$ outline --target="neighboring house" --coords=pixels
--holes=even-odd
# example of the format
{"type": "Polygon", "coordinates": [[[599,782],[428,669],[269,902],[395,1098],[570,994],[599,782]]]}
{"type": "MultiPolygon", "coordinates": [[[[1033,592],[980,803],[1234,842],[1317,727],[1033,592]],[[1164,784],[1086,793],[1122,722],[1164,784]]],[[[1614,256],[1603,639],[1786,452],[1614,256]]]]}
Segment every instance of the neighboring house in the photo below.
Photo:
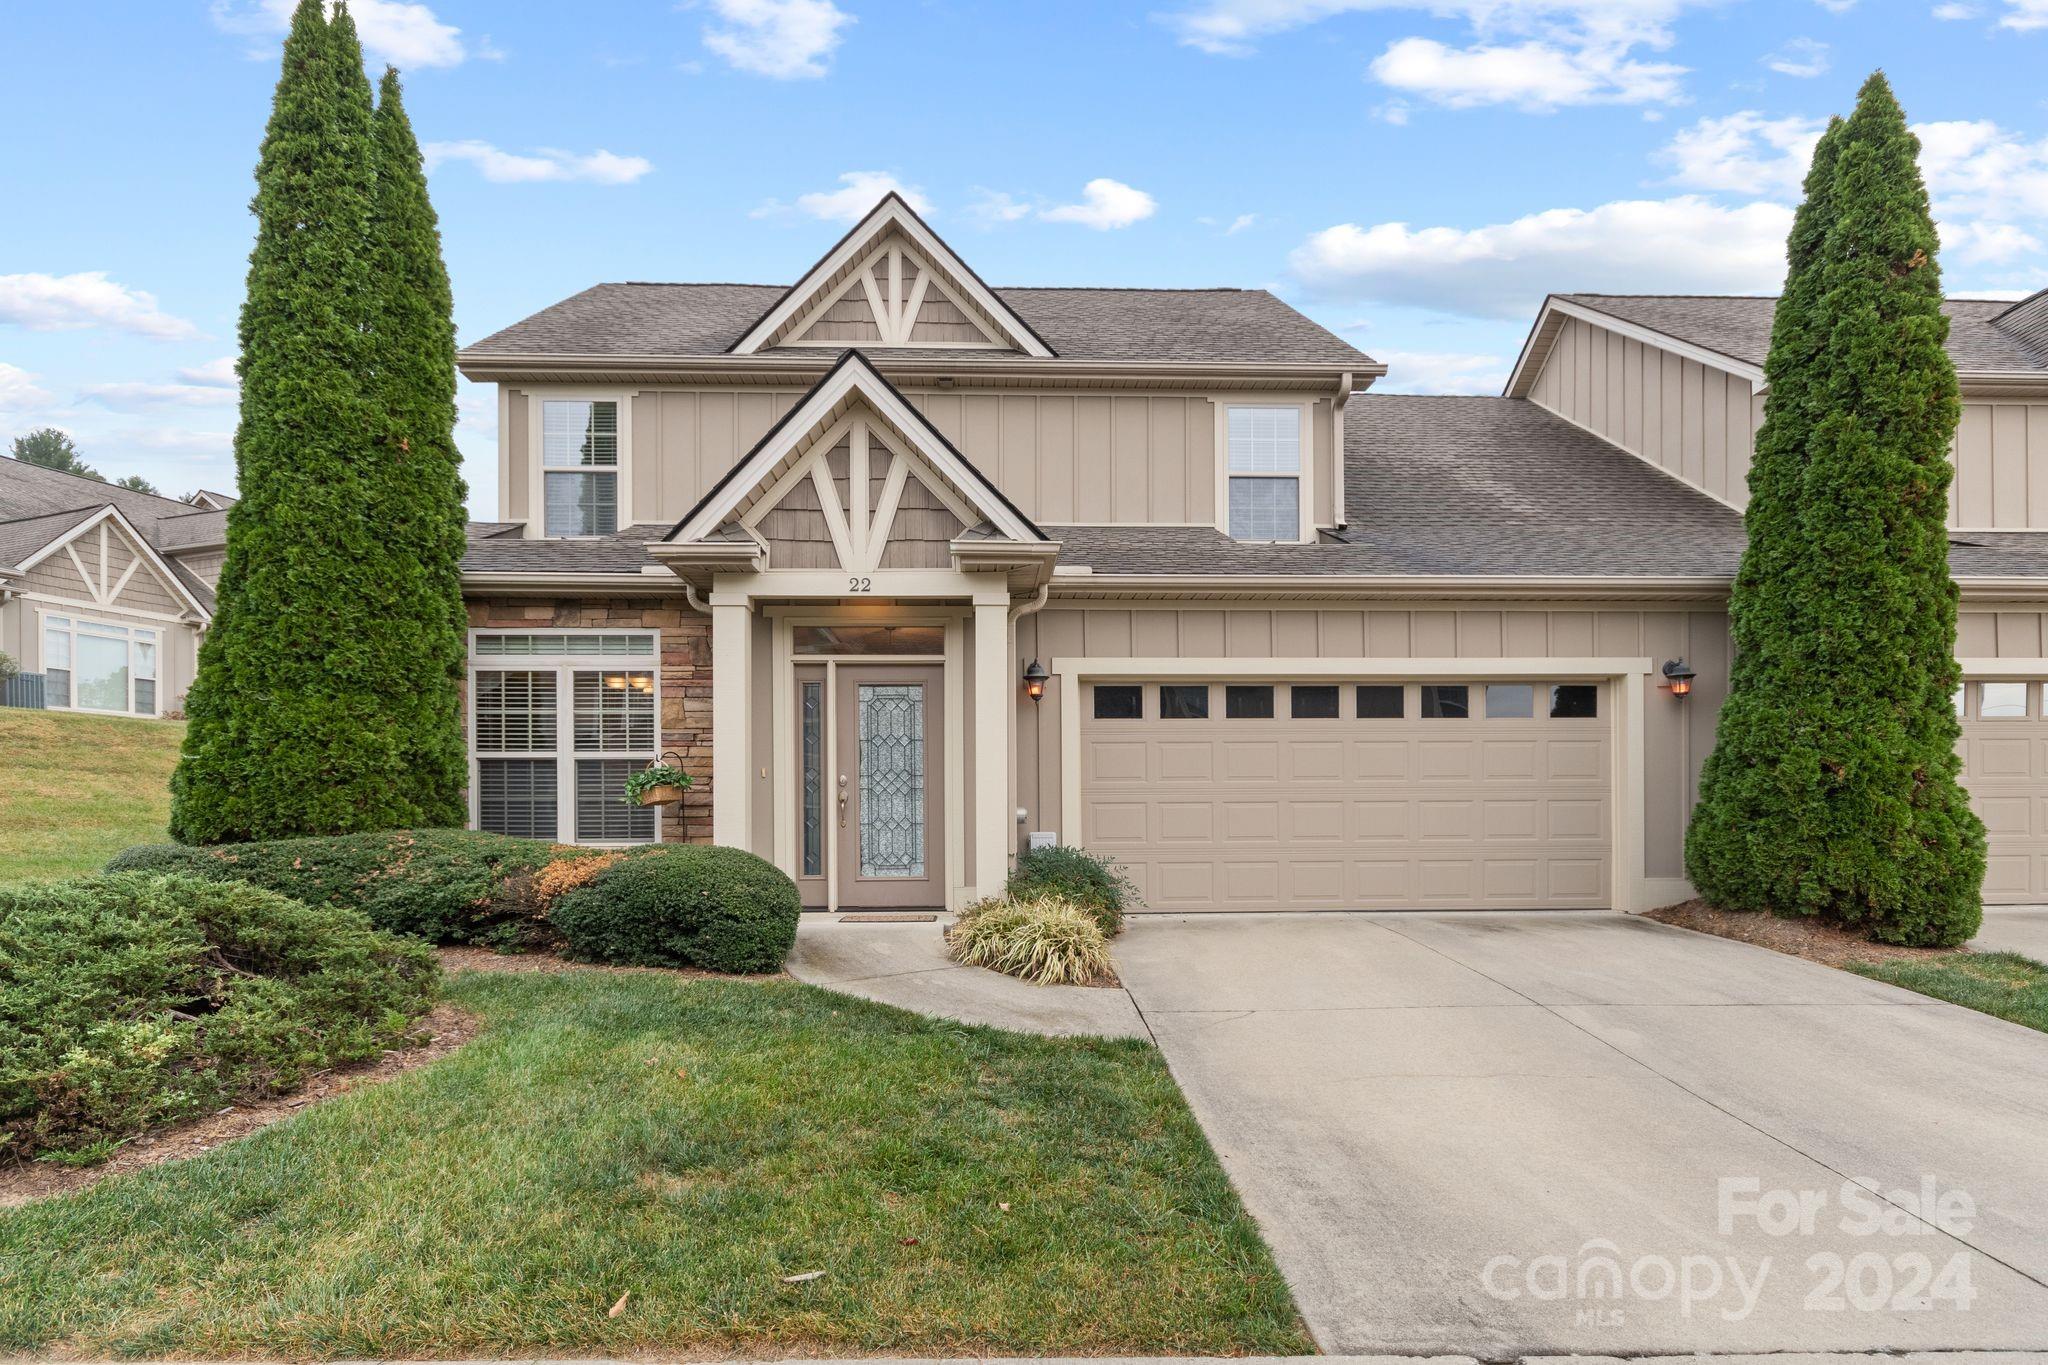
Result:
{"type": "Polygon", "coordinates": [[[27,673],[43,675],[45,704],[52,709],[154,717],[181,709],[195,671],[198,640],[210,622],[225,539],[226,513],[0,457],[0,647],[27,673]]]}
{"type": "MultiPolygon", "coordinates": [[[[473,819],[483,828],[589,843],[711,838],[770,856],[815,907],[950,906],[999,890],[1011,855],[1030,838],[1081,844],[1124,861],[1153,910],[1650,906],[1684,897],[1683,830],[1729,674],[1726,598],[1744,539],[1736,509],[1770,302],[1690,301],[1751,319],[1702,337],[1677,317],[1623,319],[1624,300],[1552,299],[1506,398],[1381,396],[1363,392],[1385,368],[1263,291],[990,287],[899,199],[889,197],[793,285],[609,284],[587,290],[462,351],[464,374],[499,386],[499,520],[472,527],[468,557],[473,819]],[[663,818],[618,800],[626,773],[667,751],[699,777],[689,801],[663,818]],[[1666,662],[1698,671],[1691,697],[1663,687],[1666,662]]],[[[1960,304],[1957,349],[1971,397],[1955,569],[1962,586],[1971,778],[1994,832],[1993,895],[2048,899],[2047,772],[2048,540],[2005,528],[2012,460],[2048,494],[2048,437],[2033,410],[2017,457],[2007,401],[2048,400],[2039,298],[2021,306],[1960,304]],[[1992,534],[1976,530],[1968,433],[1989,422],[1992,534]]]]}

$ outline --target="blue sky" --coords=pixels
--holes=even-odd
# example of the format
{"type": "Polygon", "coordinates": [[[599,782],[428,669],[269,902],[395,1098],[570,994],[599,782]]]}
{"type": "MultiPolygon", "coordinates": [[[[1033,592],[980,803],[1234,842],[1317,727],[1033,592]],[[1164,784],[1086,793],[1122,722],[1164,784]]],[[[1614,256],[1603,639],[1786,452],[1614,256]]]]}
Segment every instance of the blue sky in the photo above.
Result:
{"type": "MultiPolygon", "coordinates": [[[[2020,293],[2048,279],[2048,0],[1161,0],[1139,4],[885,0],[422,0],[354,0],[374,65],[399,64],[416,128],[429,146],[462,337],[472,340],[599,280],[792,280],[886,187],[902,187],[979,272],[993,283],[1267,286],[1393,367],[1389,389],[1495,392],[1545,291],[1768,292],[1777,285],[1789,208],[1818,119],[1847,108],[1862,77],[1884,66],[1923,136],[1951,293],[2020,293]]],[[[140,473],[171,492],[232,485],[234,326],[252,228],[247,203],[288,0],[10,0],[0,21],[15,134],[0,145],[0,438],[46,423],[64,427],[108,476],[140,473]]],[[[477,511],[495,508],[489,393],[465,386],[461,438],[477,511]]]]}

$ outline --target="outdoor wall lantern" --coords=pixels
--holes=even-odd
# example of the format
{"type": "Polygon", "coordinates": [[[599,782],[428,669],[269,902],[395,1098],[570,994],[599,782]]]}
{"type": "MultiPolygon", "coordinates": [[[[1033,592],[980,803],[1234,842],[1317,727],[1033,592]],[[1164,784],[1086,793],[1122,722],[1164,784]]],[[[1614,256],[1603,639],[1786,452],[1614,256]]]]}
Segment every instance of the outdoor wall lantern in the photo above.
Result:
{"type": "Polygon", "coordinates": [[[1023,679],[1025,690],[1029,698],[1035,702],[1042,700],[1050,674],[1035,657],[1024,670],[1023,679]]]}
{"type": "Polygon", "coordinates": [[[1690,694],[1696,673],[1682,658],[1663,663],[1662,671],[1666,681],[1661,685],[1670,691],[1675,698],[1682,699],[1690,694]]]}

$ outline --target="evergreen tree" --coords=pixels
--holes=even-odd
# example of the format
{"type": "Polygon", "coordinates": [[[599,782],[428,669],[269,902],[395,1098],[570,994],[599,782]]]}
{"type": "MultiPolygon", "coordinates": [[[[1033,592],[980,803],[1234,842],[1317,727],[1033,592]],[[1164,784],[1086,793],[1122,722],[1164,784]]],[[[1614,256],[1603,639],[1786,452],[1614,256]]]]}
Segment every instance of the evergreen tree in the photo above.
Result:
{"type": "Polygon", "coordinates": [[[13,457],[23,462],[89,479],[104,481],[103,476],[83,461],[72,438],[61,429],[45,426],[13,438],[10,451],[13,457]]]}
{"type": "MultiPolygon", "coordinates": [[[[1804,411],[1803,455],[1795,469],[1766,470],[1764,487],[1789,491],[1791,507],[1777,509],[1788,550],[1772,567],[1794,609],[1777,620],[1751,621],[1764,638],[1758,674],[1777,680],[1776,752],[1740,734],[1719,772],[1721,812],[1696,819],[1688,858],[1710,899],[1787,914],[1816,914],[1860,926],[1886,942],[1960,944],[1979,927],[1985,836],[1958,781],[1954,587],[1947,564],[1948,450],[1961,411],[1956,377],[1947,356],[1934,226],[1917,164],[1918,143],[1881,73],[1864,84],[1855,111],[1834,137],[1826,194],[1828,225],[1792,322],[1813,346],[1797,388],[1782,401],[1804,411]],[[1752,793],[1748,802],[1728,802],[1727,789],[1752,793]],[[1736,846],[1736,817],[1752,822],[1736,846]]],[[[1757,707],[1724,718],[1723,733],[1757,720],[1757,707]]]]}
{"type": "Polygon", "coordinates": [[[398,72],[386,68],[373,121],[377,179],[371,247],[378,292],[372,332],[376,380],[375,400],[383,422],[372,480],[374,510],[392,571],[378,587],[388,673],[410,714],[400,717],[401,754],[424,824],[463,824],[467,758],[461,719],[466,620],[458,565],[466,547],[464,487],[456,445],[455,344],[452,294],[419,148],[403,104],[398,72]]]}
{"type": "Polygon", "coordinates": [[[227,546],[214,622],[202,647],[183,758],[173,780],[172,831],[178,839],[200,842],[391,828],[447,818],[439,777],[423,803],[415,777],[418,671],[393,665],[412,632],[391,619],[389,537],[377,519],[386,501],[376,490],[388,426],[379,413],[373,337],[381,289],[369,245],[376,195],[371,95],[353,22],[340,6],[329,22],[321,0],[301,0],[292,20],[257,173],[257,231],[240,325],[241,410],[235,445],[241,498],[229,512],[227,546]]]}
{"type": "Polygon", "coordinates": [[[1788,272],[1775,314],[1767,360],[1765,418],[1754,441],[1745,514],[1746,547],[1733,585],[1729,609],[1734,648],[1729,694],[1718,716],[1716,742],[1703,767],[1699,796],[1686,837],[1687,872],[1699,894],[1722,907],[1761,911],[1795,902],[1804,849],[1778,836],[1786,799],[1776,766],[1791,749],[1801,680],[1792,671],[1802,600],[1788,569],[1800,557],[1799,485],[1816,416],[1813,402],[1823,332],[1815,325],[1823,247],[1834,220],[1832,197],[1834,166],[1843,124],[1837,117],[1817,142],[1787,244],[1788,272]]]}

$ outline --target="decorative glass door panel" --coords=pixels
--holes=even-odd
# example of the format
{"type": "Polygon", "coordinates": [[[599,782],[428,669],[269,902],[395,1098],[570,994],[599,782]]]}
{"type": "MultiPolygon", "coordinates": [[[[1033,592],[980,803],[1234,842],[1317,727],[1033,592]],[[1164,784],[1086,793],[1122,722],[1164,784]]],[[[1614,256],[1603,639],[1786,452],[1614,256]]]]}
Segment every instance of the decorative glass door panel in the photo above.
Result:
{"type": "Polygon", "coordinates": [[[924,688],[914,684],[862,684],[857,685],[860,804],[860,876],[922,879],[925,875],[924,688]]]}

